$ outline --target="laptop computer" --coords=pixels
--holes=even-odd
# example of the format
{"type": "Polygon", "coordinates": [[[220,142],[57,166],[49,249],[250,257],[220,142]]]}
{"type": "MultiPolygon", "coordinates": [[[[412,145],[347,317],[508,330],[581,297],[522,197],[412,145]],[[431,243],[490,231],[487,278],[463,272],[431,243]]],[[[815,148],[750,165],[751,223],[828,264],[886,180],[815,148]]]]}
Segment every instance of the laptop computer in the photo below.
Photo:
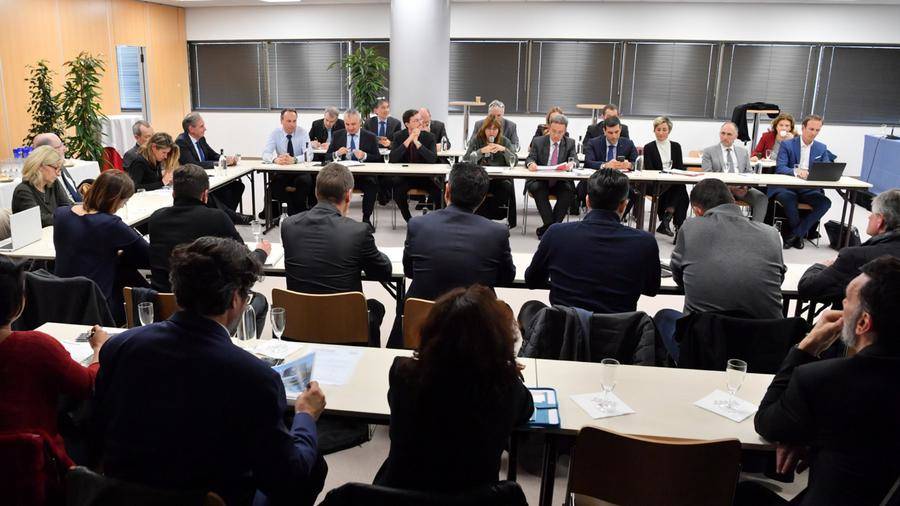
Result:
{"type": "Polygon", "coordinates": [[[0,244],[0,251],[14,251],[38,241],[42,239],[42,230],[39,207],[35,207],[10,215],[10,225],[11,237],[0,244]]]}
{"type": "Polygon", "coordinates": [[[823,162],[813,162],[810,167],[807,179],[809,181],[838,181],[841,177],[847,163],[823,162]]]}

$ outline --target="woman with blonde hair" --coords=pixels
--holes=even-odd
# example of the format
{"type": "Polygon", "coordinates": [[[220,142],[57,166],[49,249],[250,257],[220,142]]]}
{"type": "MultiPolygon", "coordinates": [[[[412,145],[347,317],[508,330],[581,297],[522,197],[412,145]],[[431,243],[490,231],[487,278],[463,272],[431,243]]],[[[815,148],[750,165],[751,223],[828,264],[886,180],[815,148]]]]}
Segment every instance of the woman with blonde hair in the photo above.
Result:
{"type": "Polygon", "coordinates": [[[795,130],[795,121],[792,115],[782,112],[777,117],[772,120],[770,129],[761,136],[755,150],[753,151],[752,156],[758,158],[776,159],[780,148],[781,143],[788,141],[798,134],[795,130]]]}
{"type": "Polygon", "coordinates": [[[139,150],[140,155],[126,168],[127,172],[134,182],[136,189],[141,190],[155,190],[171,184],[173,171],[179,166],[179,148],[169,134],[161,132],[153,135],[139,150]]]}
{"type": "Polygon", "coordinates": [[[60,175],[64,161],[60,154],[50,146],[40,146],[33,151],[25,161],[22,176],[22,181],[14,190],[11,206],[13,213],[19,212],[35,207],[39,207],[42,227],[52,226],[54,211],[61,206],[69,206],[73,203],[65,190],[57,181],[60,175]]]}
{"type": "Polygon", "coordinates": [[[96,179],[82,204],[56,210],[53,223],[54,227],[53,239],[56,252],[55,275],[62,277],[84,276],[94,281],[103,293],[117,323],[124,323],[122,287],[127,286],[149,286],[136,269],[149,269],[149,243],[138,233],[115,214],[135,192],[134,182],[125,173],[114,170],[106,170],[96,179]]]}

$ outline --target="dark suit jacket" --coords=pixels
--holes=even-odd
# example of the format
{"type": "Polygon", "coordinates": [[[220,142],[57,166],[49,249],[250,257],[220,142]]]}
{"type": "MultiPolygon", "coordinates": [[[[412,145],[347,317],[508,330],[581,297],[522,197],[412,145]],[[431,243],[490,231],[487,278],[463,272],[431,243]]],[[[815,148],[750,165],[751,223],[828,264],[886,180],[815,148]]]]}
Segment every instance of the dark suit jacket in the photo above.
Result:
{"type": "MultiPolygon", "coordinates": [[[[310,140],[315,140],[321,143],[327,142],[328,138],[328,132],[324,125],[324,119],[320,118],[320,119],[313,121],[309,133],[310,140]]],[[[332,136],[337,132],[346,128],[342,119],[338,119],[332,128],[332,136]]]]}
{"type": "Polygon", "coordinates": [[[126,171],[133,181],[136,189],[143,189],[149,191],[158,189],[163,187],[162,178],[162,171],[158,165],[152,163],[139,154],[126,169],[126,171]]]}
{"type": "Polygon", "coordinates": [[[333,205],[325,201],[321,201],[311,210],[289,217],[281,227],[282,242],[285,250],[285,265],[288,289],[304,293],[325,294],[355,291],[362,291],[361,271],[365,271],[368,280],[387,281],[391,278],[392,266],[388,257],[377,249],[372,232],[368,225],[342,216],[333,205]]]}
{"type": "Polygon", "coordinates": [[[140,154],[140,145],[136,144],[126,152],[123,156],[123,168],[127,171],[132,162],[143,155],[140,154]]]}
{"type": "Polygon", "coordinates": [[[546,288],[549,279],[551,304],[580,308],[597,313],[618,313],[635,311],[640,294],[653,296],[659,291],[661,274],[658,245],[649,233],[622,225],[615,211],[592,210],[579,222],[553,224],[547,229],[525,274],[526,285],[530,288],[546,288]]]}
{"type": "MultiPolygon", "coordinates": [[[[528,156],[526,160],[526,167],[532,163],[535,163],[540,166],[545,166],[549,164],[551,144],[549,135],[539,137],[535,137],[530,144],[528,156]]],[[[574,157],[577,162],[576,141],[568,137],[564,137],[560,142],[558,157],[558,164],[566,163],[570,157],[574,157]]]]}
{"type": "Polygon", "coordinates": [[[412,280],[407,296],[433,300],[452,289],[478,283],[491,287],[510,284],[514,280],[515,270],[510,249],[508,228],[504,225],[466,211],[451,204],[447,208],[416,217],[409,222],[403,257],[404,274],[412,280]]]}
{"type": "MultiPolygon", "coordinates": [[[[402,129],[401,121],[391,116],[387,117],[387,131],[386,136],[388,139],[392,139],[394,134],[402,129]]],[[[363,128],[371,132],[377,136],[378,134],[378,124],[379,120],[377,116],[372,116],[364,121],[363,128]]]]}
{"type": "Polygon", "coordinates": [[[791,350],[768,389],[755,416],[755,428],[760,435],[770,441],[811,446],[809,480],[802,505],[834,504],[879,504],[900,474],[900,438],[897,431],[900,426],[900,391],[896,386],[900,381],[900,353],[877,343],[865,348],[852,357],[820,360],[796,348],[791,350]]]}
{"type": "MultiPolygon", "coordinates": [[[[150,237],[150,264],[153,288],[160,292],[172,292],[169,280],[169,258],[173,249],[178,245],[191,242],[200,237],[207,236],[226,238],[232,238],[240,243],[244,242],[231,220],[224,211],[210,207],[198,200],[187,197],[179,197],[174,200],[173,206],[159,209],[152,214],[148,222],[148,233],[150,237]]],[[[267,258],[265,252],[258,249],[252,253],[261,263],[267,258]]]]}
{"type": "MultiPolygon", "coordinates": [[[[606,161],[606,140],[605,136],[601,136],[593,138],[587,142],[585,153],[585,168],[599,169],[606,161]]],[[[616,149],[617,156],[624,156],[627,161],[634,163],[638,155],[637,150],[633,142],[629,139],[624,137],[620,137],[617,142],[616,149]]]]}
{"type": "Polygon", "coordinates": [[[205,169],[210,169],[215,168],[216,163],[219,159],[219,153],[210,147],[204,136],[198,141],[198,145],[203,151],[205,160],[201,162],[190,137],[185,131],[177,137],[175,141],[179,148],[179,164],[182,165],[190,163],[198,165],[205,169]]]}
{"type": "Polygon", "coordinates": [[[460,394],[460,387],[455,383],[440,386],[424,395],[419,395],[418,360],[398,356],[390,369],[388,399],[391,411],[390,424],[391,447],[388,457],[376,476],[374,483],[385,486],[441,492],[465,490],[496,482],[499,471],[501,454],[507,446],[511,432],[528,421],[533,411],[533,400],[527,388],[519,382],[505,389],[493,399],[482,400],[478,405],[470,405],[471,399],[467,398],[464,407],[446,400],[460,394]]]}
{"type": "MultiPolygon", "coordinates": [[[[659,150],[654,140],[643,147],[643,170],[662,170],[663,166],[659,150]]],[[[684,170],[682,149],[679,143],[670,140],[671,152],[672,169],[684,170]]]]}
{"type": "Polygon", "coordinates": [[[104,345],[100,355],[101,369],[96,379],[90,433],[106,476],[159,488],[209,490],[216,492],[230,505],[249,505],[258,488],[277,504],[288,504],[302,496],[317,458],[317,434],[315,422],[307,413],[294,415],[291,430],[285,426],[286,396],[281,378],[267,365],[247,352],[233,345],[225,328],[214,321],[183,310],[166,321],[132,329],[113,337],[104,345]]]}
{"type": "Polygon", "coordinates": [[[432,120],[429,131],[434,135],[437,145],[445,138],[447,139],[447,148],[450,149],[450,140],[447,134],[445,125],[443,122],[436,120],[432,120]]]}
{"type": "MultiPolygon", "coordinates": [[[[586,151],[587,143],[588,141],[594,138],[604,136],[604,121],[600,121],[595,125],[588,125],[583,142],[586,151]]],[[[624,124],[621,124],[621,137],[630,138],[628,126],[624,124]]]]}
{"type": "MultiPolygon", "coordinates": [[[[381,161],[381,156],[377,142],[377,137],[373,134],[363,129],[360,129],[357,138],[357,148],[365,152],[367,162],[376,162],[381,161]]],[[[332,160],[333,153],[341,148],[346,146],[347,142],[347,132],[343,128],[342,130],[333,132],[332,137],[333,140],[325,154],[325,160],[332,160]]],[[[350,159],[349,153],[344,159],[350,159]]]]}
{"type": "Polygon", "coordinates": [[[860,267],[872,260],[884,255],[889,255],[900,258],[900,229],[872,237],[860,246],[843,248],[832,265],[828,267],[821,264],[812,264],[803,275],[799,283],[799,294],[802,300],[814,300],[826,302],[840,302],[850,281],[860,274],[860,267]]]}
{"type": "MultiPolygon", "coordinates": [[[[414,143],[410,143],[409,148],[405,147],[403,144],[409,136],[409,132],[406,128],[395,133],[392,140],[390,159],[390,163],[410,163],[410,151],[416,149],[414,143]]],[[[422,131],[419,136],[419,140],[421,147],[416,150],[417,156],[415,163],[437,163],[437,153],[435,137],[430,132],[422,131]]]]}

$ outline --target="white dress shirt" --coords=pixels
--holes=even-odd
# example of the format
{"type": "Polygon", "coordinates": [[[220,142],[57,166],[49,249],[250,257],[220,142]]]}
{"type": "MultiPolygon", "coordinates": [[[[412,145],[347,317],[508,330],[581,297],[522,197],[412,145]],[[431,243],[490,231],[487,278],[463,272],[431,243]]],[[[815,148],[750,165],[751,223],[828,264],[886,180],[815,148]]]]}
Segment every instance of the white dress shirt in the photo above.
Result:
{"type": "Polygon", "coordinates": [[[671,162],[671,142],[667,139],[661,142],[657,140],[656,142],[656,146],[659,153],[661,162],[664,168],[668,162],[671,162]]]}
{"type": "MultiPolygon", "coordinates": [[[[346,136],[346,143],[345,147],[348,149],[348,154],[344,156],[344,159],[350,160],[352,157],[351,152],[353,151],[351,148],[351,136],[355,145],[355,150],[361,150],[360,145],[360,133],[358,132],[355,134],[351,134],[348,132],[346,136]]],[[[366,154],[367,153],[363,152],[363,156],[358,160],[363,162],[366,158],[366,154]]]]}
{"type": "Polygon", "coordinates": [[[800,159],[799,164],[802,169],[808,169],[809,165],[812,142],[808,145],[804,143],[803,139],[801,137],[800,150],[800,159]]]}
{"type": "MultiPolygon", "coordinates": [[[[270,163],[280,155],[287,153],[288,135],[281,127],[273,131],[269,136],[262,154],[263,162],[270,163]]],[[[309,135],[303,127],[297,126],[292,136],[291,141],[296,161],[312,160],[309,135]]]]}
{"type": "Polygon", "coordinates": [[[734,145],[727,147],[720,144],[722,150],[723,164],[723,173],[728,173],[728,161],[730,156],[732,161],[733,173],[740,173],[740,167],[738,166],[738,162],[734,145]]]}

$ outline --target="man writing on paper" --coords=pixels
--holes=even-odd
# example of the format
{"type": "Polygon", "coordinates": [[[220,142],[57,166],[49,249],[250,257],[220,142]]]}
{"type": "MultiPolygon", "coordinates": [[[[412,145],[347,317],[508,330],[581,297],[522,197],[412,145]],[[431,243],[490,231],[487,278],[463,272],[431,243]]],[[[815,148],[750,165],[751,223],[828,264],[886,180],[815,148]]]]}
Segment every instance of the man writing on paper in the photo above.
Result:
{"type": "MultiPolygon", "coordinates": [[[[332,137],[334,133],[345,128],[344,122],[339,117],[339,112],[336,107],[331,106],[325,109],[323,117],[314,121],[311,125],[309,133],[312,148],[327,150],[332,142],[332,137]]],[[[325,154],[314,154],[313,160],[321,162],[326,160],[325,154]]]]}
{"type": "MultiPolygon", "coordinates": [[[[734,144],[737,134],[737,126],[731,122],[721,124],[720,131],[720,143],[706,148],[702,151],[701,168],[705,172],[740,173],[754,172],[750,166],[749,154],[746,148],[734,144]]],[[[762,223],[766,215],[768,203],[768,199],[763,192],[745,185],[728,185],[735,199],[747,202],[751,207],[753,220],[762,223]]]]}
{"type": "MultiPolygon", "coordinates": [[[[565,136],[568,125],[568,120],[562,113],[551,116],[547,135],[535,137],[529,148],[529,154],[525,162],[528,170],[536,172],[539,166],[557,167],[561,169],[570,170],[578,165],[575,140],[565,136]]],[[[543,225],[537,229],[536,233],[539,239],[552,224],[561,222],[569,208],[575,194],[575,189],[572,181],[549,179],[534,179],[526,181],[526,189],[533,197],[537,208],[542,219],[543,225]],[[549,199],[550,194],[557,196],[557,201],[551,210],[549,199]]]]}

